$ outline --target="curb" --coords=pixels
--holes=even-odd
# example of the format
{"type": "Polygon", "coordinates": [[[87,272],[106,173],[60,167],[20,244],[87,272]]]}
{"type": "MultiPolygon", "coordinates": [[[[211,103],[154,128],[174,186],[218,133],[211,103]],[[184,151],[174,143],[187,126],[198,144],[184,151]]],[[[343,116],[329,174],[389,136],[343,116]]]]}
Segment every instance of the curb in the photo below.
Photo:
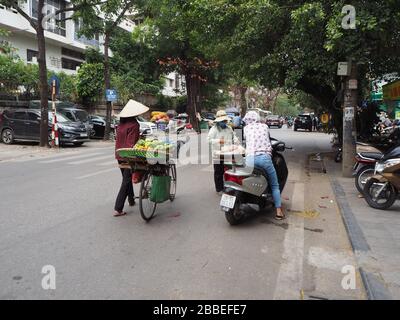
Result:
{"type": "MultiPolygon", "coordinates": [[[[330,176],[331,185],[336,197],[340,213],[344,222],[347,234],[349,238],[354,254],[357,255],[357,252],[369,252],[370,248],[362,230],[357,221],[349,204],[345,193],[341,185],[334,177],[330,176]]],[[[368,300],[391,300],[393,299],[390,293],[381,280],[374,274],[366,272],[363,267],[359,267],[359,270],[364,287],[367,294],[368,300]]]]}

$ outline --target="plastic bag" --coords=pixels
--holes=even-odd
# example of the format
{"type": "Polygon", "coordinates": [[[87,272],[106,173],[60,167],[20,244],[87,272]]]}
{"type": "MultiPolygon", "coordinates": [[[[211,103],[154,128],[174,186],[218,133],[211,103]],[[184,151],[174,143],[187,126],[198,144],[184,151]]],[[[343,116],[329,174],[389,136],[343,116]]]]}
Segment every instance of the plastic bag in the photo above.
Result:
{"type": "Polygon", "coordinates": [[[142,180],[144,175],[144,172],[140,171],[137,171],[132,174],[132,183],[136,184],[141,183],[142,180]]]}

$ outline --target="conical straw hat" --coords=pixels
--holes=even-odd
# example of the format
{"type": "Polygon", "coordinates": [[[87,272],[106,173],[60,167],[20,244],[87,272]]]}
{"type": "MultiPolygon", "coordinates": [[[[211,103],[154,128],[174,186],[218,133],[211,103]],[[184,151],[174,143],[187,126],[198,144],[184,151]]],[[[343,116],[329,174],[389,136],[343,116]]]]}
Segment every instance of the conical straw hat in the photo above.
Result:
{"type": "Polygon", "coordinates": [[[149,112],[149,108],[142,104],[134,100],[129,100],[129,101],[123,109],[118,116],[121,118],[126,118],[138,116],[147,112],[148,110],[149,112]]]}

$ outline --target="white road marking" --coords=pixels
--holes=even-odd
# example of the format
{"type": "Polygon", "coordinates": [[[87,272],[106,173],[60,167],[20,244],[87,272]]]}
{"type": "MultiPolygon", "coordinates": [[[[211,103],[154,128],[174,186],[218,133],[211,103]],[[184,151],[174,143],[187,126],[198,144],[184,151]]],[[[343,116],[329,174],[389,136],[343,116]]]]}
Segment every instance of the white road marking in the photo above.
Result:
{"type": "Polygon", "coordinates": [[[110,166],[112,165],[117,166],[117,164],[118,164],[116,159],[114,159],[114,160],[101,163],[97,164],[97,166],[110,166]]]}
{"type": "Polygon", "coordinates": [[[106,173],[113,171],[117,170],[115,169],[117,168],[111,168],[104,170],[95,172],[93,173],[78,177],[74,178],[78,180],[89,178],[97,175],[98,175],[106,173]]]}
{"type": "MultiPolygon", "coordinates": [[[[282,257],[282,263],[279,271],[273,299],[276,300],[300,300],[300,292],[302,289],[303,267],[304,251],[304,218],[291,215],[288,219],[289,227],[286,232],[283,245],[284,249],[282,257]]],[[[294,206],[296,206],[296,210],[304,211],[304,183],[296,183],[294,187],[292,199],[292,211],[294,206]]]]}
{"type": "Polygon", "coordinates": [[[109,159],[113,158],[115,156],[112,154],[108,154],[110,155],[107,155],[99,157],[92,157],[88,159],[80,160],[81,161],[68,162],[68,164],[72,165],[76,165],[88,163],[98,161],[98,160],[109,159]]]}
{"type": "Polygon", "coordinates": [[[91,157],[103,154],[101,153],[90,153],[92,154],[74,155],[76,156],[66,157],[59,158],[52,160],[40,161],[40,163],[48,164],[53,163],[72,160],[78,159],[91,157]]]}

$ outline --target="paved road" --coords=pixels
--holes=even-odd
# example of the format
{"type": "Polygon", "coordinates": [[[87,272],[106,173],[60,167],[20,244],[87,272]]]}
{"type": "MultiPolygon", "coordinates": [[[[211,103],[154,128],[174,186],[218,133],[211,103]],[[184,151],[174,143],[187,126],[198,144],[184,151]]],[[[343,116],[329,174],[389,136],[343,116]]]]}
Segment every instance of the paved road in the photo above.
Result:
{"type": "MultiPolygon", "coordinates": [[[[335,237],[335,248],[340,251],[349,244],[339,218],[323,236],[319,228],[311,228],[305,219],[293,216],[286,222],[278,223],[273,218],[272,212],[263,212],[239,227],[230,227],[219,209],[219,196],[213,191],[212,168],[209,164],[179,166],[177,200],[160,205],[155,219],[149,223],[142,221],[137,207],[127,208],[128,216],[116,218],[111,215],[121,176],[113,158],[113,145],[101,144],[57,154],[49,154],[0,162],[0,196],[0,299],[259,299],[300,299],[302,290],[324,292],[325,297],[332,298],[344,295],[337,280],[338,269],[333,277],[314,270],[330,270],[331,266],[321,266],[315,256],[332,258],[326,250],[321,253],[322,242],[328,243],[335,237]],[[56,290],[43,290],[41,284],[44,275],[40,272],[46,264],[56,268],[56,290]]],[[[301,213],[308,205],[304,166],[307,153],[330,150],[329,137],[322,134],[290,131],[285,129],[273,130],[273,136],[284,140],[297,149],[286,154],[290,172],[288,185],[283,196],[285,207],[301,213]]],[[[353,299],[359,298],[360,291],[346,295],[353,299]]]]}

